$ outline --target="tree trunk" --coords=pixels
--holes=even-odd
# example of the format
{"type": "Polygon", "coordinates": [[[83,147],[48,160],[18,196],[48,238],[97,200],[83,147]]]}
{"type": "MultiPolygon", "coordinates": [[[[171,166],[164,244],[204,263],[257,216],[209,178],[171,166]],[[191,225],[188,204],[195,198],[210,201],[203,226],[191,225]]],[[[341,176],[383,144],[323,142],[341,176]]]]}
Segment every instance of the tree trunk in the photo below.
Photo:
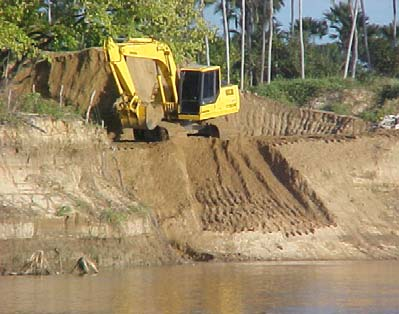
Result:
{"type": "MultiPolygon", "coordinates": [[[[209,44],[209,40],[207,35],[205,35],[205,42],[206,58],[206,62],[207,66],[210,66],[210,61],[209,44]]],[[[201,0],[200,5],[201,15],[203,19],[204,17],[205,0],[201,0]]]]}
{"type": "Polygon", "coordinates": [[[226,0],[222,0],[222,5],[224,28],[225,41],[226,49],[226,59],[227,79],[227,84],[230,84],[230,56],[229,37],[229,32],[227,16],[226,4],[226,0]]]}
{"type": "Polygon", "coordinates": [[[393,0],[393,32],[393,46],[396,47],[397,45],[396,35],[397,23],[397,5],[396,0],[393,0]]]}
{"type": "Polygon", "coordinates": [[[242,14],[241,35],[241,65],[240,84],[240,88],[242,92],[244,89],[244,76],[245,56],[245,14],[246,10],[245,5],[245,0],[242,0],[242,6],[241,10],[242,14]]]}
{"type": "Polygon", "coordinates": [[[362,17],[362,21],[364,33],[364,42],[366,53],[368,65],[369,69],[373,68],[372,67],[370,53],[368,43],[368,33],[366,17],[366,11],[365,7],[364,0],[361,0],[362,17]]]}
{"type": "Polygon", "coordinates": [[[269,37],[268,56],[268,66],[267,83],[270,84],[271,82],[271,63],[272,51],[273,31],[273,14],[274,16],[273,7],[273,0],[269,0],[269,8],[270,12],[269,21],[269,37]]]}
{"type": "Polygon", "coordinates": [[[252,6],[248,4],[246,11],[246,24],[247,30],[246,28],[247,48],[246,46],[247,54],[247,60],[248,68],[247,72],[249,72],[249,86],[253,86],[253,74],[252,53],[252,43],[253,25],[253,21],[254,17],[253,15],[254,11],[252,6]]]}
{"type": "Polygon", "coordinates": [[[260,83],[264,83],[265,79],[264,71],[265,69],[265,64],[266,44],[266,32],[267,22],[266,18],[267,14],[267,2],[265,1],[263,1],[263,13],[262,36],[262,47],[261,64],[260,83]]]}
{"type": "Polygon", "coordinates": [[[352,52],[352,60],[351,69],[352,79],[355,79],[356,75],[357,64],[358,58],[358,32],[356,28],[355,29],[354,40],[352,52]]]}
{"type": "MultiPolygon", "coordinates": [[[[359,0],[355,0],[355,7],[352,21],[352,25],[349,42],[348,45],[346,60],[344,74],[344,79],[346,79],[348,75],[349,64],[350,60],[351,53],[353,40],[355,32],[357,19],[358,11],[358,6],[359,0]]],[[[350,13],[351,15],[352,13],[352,9],[350,13]]]]}
{"type": "Polygon", "coordinates": [[[300,46],[301,64],[301,78],[304,79],[305,79],[305,66],[304,53],[305,55],[304,48],[303,30],[302,15],[302,0],[298,0],[299,9],[298,7],[299,15],[299,28],[300,46]]]}
{"type": "Polygon", "coordinates": [[[294,26],[295,20],[294,0],[291,0],[291,37],[295,36],[294,35],[295,25],[294,26]]]}
{"type": "MultiPolygon", "coordinates": [[[[358,58],[358,35],[357,24],[356,24],[354,36],[354,39],[352,47],[351,69],[351,75],[352,79],[355,79],[356,75],[357,64],[358,58]]],[[[351,19],[353,22],[355,13],[352,6],[352,2],[350,5],[351,19]]],[[[357,13],[357,15],[359,11],[359,7],[358,9],[357,13]]],[[[358,5],[359,6],[359,2],[358,5]]]]}
{"type": "Polygon", "coordinates": [[[52,3],[51,0],[48,0],[48,21],[49,25],[52,25],[52,11],[51,7],[52,3]]]}

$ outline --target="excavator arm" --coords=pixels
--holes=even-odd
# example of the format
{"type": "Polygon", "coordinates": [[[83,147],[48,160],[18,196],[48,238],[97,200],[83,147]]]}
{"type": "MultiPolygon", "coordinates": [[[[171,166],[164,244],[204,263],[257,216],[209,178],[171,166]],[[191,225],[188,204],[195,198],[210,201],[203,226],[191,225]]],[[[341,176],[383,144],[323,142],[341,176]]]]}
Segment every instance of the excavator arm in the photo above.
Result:
{"type": "Polygon", "coordinates": [[[116,105],[123,127],[129,127],[139,129],[153,129],[165,115],[170,118],[177,117],[178,105],[178,95],[176,85],[177,76],[176,67],[171,50],[167,45],[150,38],[134,38],[124,43],[116,43],[109,37],[104,44],[105,53],[110,65],[121,99],[116,105]],[[138,87],[135,83],[133,77],[139,80],[146,73],[131,73],[136,70],[129,67],[129,59],[133,58],[153,60],[155,65],[157,88],[156,88],[160,96],[158,102],[145,101],[138,92],[138,87]]]}

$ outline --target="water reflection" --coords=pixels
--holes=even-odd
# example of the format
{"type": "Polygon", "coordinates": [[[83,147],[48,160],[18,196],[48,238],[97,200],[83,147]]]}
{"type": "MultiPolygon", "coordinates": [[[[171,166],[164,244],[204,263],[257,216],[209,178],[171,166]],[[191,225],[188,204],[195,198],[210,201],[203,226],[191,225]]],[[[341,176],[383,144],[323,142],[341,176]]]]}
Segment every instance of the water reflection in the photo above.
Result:
{"type": "Polygon", "coordinates": [[[319,262],[317,263],[279,263],[207,264],[202,264],[131,269],[126,271],[105,271],[96,276],[77,277],[73,276],[27,277],[0,277],[0,313],[230,313],[365,313],[399,313],[399,262],[319,262]]]}

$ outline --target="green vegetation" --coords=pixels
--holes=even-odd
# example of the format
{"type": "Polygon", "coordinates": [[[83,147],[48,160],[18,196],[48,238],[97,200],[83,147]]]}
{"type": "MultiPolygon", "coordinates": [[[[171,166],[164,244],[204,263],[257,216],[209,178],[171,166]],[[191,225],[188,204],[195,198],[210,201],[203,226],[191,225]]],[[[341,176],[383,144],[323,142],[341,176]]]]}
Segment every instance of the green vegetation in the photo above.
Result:
{"type": "MultiPolygon", "coordinates": [[[[397,114],[399,111],[399,102],[394,100],[399,99],[399,80],[395,79],[389,79],[367,75],[361,80],[345,80],[338,77],[334,77],[318,79],[293,79],[289,80],[285,79],[273,80],[270,85],[265,84],[259,85],[251,88],[251,91],[264,96],[293,107],[303,107],[309,105],[310,101],[318,97],[322,97],[332,93],[342,93],[348,90],[357,89],[370,91],[374,93],[374,97],[365,109],[359,116],[367,121],[376,122],[385,115],[392,114],[397,114]]],[[[351,107],[347,104],[340,102],[338,98],[335,102],[327,104],[320,109],[334,112],[338,114],[347,115],[351,115],[351,107]]]]}
{"type": "Polygon", "coordinates": [[[1,0],[0,5],[0,60],[10,57],[17,60],[38,54],[39,50],[61,51],[66,50],[76,50],[96,46],[101,46],[106,36],[127,38],[132,37],[151,36],[170,44],[179,60],[195,57],[198,51],[202,50],[204,36],[213,37],[213,32],[207,27],[198,10],[194,10],[195,0],[145,0],[131,0],[127,1],[117,0],[61,0],[55,1],[33,0],[29,1],[15,0],[1,0]]]}
{"type": "Polygon", "coordinates": [[[142,213],[149,213],[150,209],[145,205],[140,203],[136,203],[138,204],[128,206],[127,211],[129,214],[142,213]]]}
{"type": "Polygon", "coordinates": [[[251,89],[251,90],[262,96],[268,97],[277,101],[284,103],[288,105],[301,107],[306,105],[311,99],[321,95],[322,93],[342,90],[346,88],[351,88],[358,83],[350,81],[348,81],[335,77],[331,78],[317,79],[296,79],[288,80],[284,79],[272,81],[270,85],[262,84],[251,89]]]}
{"type": "Polygon", "coordinates": [[[68,117],[72,117],[76,118],[80,116],[80,113],[71,106],[61,106],[53,100],[44,98],[38,93],[30,93],[25,95],[24,95],[8,106],[5,102],[0,100],[0,123],[8,122],[11,123],[20,121],[22,117],[20,114],[23,113],[45,115],[58,119],[60,119],[68,117]]]}
{"type": "Polygon", "coordinates": [[[112,208],[106,208],[101,211],[100,216],[99,215],[100,220],[112,225],[117,225],[117,226],[126,221],[127,221],[128,217],[128,213],[120,211],[118,211],[112,208]]]}
{"type": "Polygon", "coordinates": [[[101,212],[99,217],[101,221],[104,221],[109,224],[118,226],[123,223],[127,221],[130,215],[134,215],[136,214],[143,213],[148,214],[149,212],[149,208],[144,205],[140,203],[136,203],[138,204],[128,206],[127,209],[116,209],[112,207],[108,207],[103,209],[101,212]]]}
{"type": "Polygon", "coordinates": [[[62,217],[63,216],[68,216],[72,214],[73,213],[73,209],[69,206],[68,205],[64,205],[60,207],[56,212],[56,216],[62,217]]]}

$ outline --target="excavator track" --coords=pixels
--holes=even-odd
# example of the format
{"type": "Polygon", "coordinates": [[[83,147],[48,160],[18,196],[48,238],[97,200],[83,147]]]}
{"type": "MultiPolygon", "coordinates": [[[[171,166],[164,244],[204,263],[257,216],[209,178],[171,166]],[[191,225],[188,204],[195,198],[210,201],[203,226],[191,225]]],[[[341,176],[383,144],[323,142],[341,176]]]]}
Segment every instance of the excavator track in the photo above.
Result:
{"type": "Polygon", "coordinates": [[[208,123],[204,125],[196,124],[195,125],[189,124],[182,125],[178,123],[163,121],[157,125],[157,127],[152,130],[145,130],[135,129],[133,130],[134,138],[135,142],[160,142],[178,138],[185,138],[188,136],[194,136],[207,137],[220,138],[220,133],[218,128],[214,125],[208,123]]]}

